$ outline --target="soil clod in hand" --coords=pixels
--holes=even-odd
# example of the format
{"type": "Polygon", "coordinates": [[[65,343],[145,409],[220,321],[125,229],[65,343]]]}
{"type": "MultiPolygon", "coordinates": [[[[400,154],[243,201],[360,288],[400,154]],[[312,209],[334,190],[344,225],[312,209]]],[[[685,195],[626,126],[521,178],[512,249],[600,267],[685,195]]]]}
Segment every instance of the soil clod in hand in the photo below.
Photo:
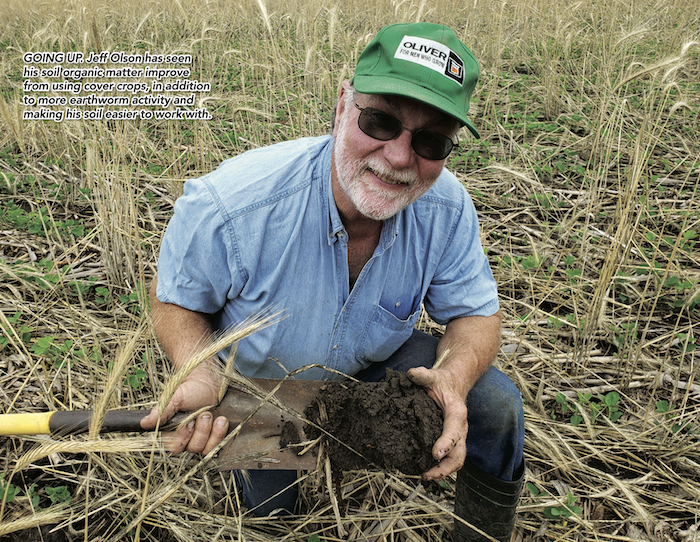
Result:
{"type": "MultiPolygon", "coordinates": [[[[317,400],[304,410],[306,418],[313,421],[350,448],[326,436],[326,443],[333,470],[353,470],[370,468],[372,464],[383,470],[399,470],[406,474],[421,474],[438,464],[432,456],[432,447],[442,433],[443,413],[423,388],[413,383],[405,373],[387,369],[386,379],[381,382],[331,382],[322,390],[317,400]],[[319,402],[325,405],[327,419],[321,420],[319,402]]],[[[321,433],[316,427],[307,426],[304,432],[312,438],[317,438],[321,433]]]]}

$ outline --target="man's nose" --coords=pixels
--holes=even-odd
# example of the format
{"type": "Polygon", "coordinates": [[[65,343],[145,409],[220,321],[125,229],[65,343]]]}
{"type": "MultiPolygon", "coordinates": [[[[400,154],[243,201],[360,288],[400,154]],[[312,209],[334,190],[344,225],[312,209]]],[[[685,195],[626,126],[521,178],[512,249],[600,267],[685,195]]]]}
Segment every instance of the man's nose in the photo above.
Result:
{"type": "Polygon", "coordinates": [[[394,139],[385,142],[383,151],[385,159],[397,170],[409,167],[415,159],[415,154],[411,144],[413,135],[411,131],[404,128],[399,136],[394,139]]]}

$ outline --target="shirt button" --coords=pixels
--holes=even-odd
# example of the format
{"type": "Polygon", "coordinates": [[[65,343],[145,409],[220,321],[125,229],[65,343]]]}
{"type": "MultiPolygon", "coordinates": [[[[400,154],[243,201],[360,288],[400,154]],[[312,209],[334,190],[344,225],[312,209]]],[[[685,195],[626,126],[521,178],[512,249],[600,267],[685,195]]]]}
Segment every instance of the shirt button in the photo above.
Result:
{"type": "Polygon", "coordinates": [[[401,302],[397,302],[395,305],[396,309],[397,308],[401,305],[401,302]]]}
{"type": "Polygon", "coordinates": [[[338,345],[334,345],[333,348],[333,350],[337,350],[338,349],[338,345]]]}

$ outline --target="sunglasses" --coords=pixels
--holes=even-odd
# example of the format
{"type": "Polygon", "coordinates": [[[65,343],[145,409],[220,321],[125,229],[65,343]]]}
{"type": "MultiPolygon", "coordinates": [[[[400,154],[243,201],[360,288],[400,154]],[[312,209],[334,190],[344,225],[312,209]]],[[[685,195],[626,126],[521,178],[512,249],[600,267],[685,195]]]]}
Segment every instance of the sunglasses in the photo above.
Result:
{"type": "MultiPolygon", "coordinates": [[[[397,138],[405,128],[399,119],[380,110],[370,107],[360,107],[355,101],[355,107],[361,111],[358,120],[358,125],[362,132],[375,139],[382,141],[387,141],[397,138]]],[[[412,134],[411,146],[418,156],[431,160],[441,160],[446,158],[457,144],[446,135],[429,130],[419,129],[417,130],[409,130],[412,134]]]]}

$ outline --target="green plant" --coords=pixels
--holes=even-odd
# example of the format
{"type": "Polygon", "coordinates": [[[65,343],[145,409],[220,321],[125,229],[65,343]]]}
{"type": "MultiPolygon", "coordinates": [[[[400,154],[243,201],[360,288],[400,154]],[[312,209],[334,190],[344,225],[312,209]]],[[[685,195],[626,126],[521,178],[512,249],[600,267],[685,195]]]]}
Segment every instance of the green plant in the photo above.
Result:
{"type": "Polygon", "coordinates": [[[96,299],[95,297],[95,303],[98,305],[107,305],[111,303],[111,296],[109,288],[101,286],[95,288],[96,299]]]}
{"type": "Polygon", "coordinates": [[[618,421],[622,414],[617,405],[619,404],[620,396],[618,392],[614,391],[611,391],[604,395],[600,394],[596,395],[601,402],[599,406],[595,403],[591,403],[591,413],[594,420],[601,414],[606,415],[612,423],[618,421]]]}
{"type": "Polygon", "coordinates": [[[556,331],[557,330],[561,328],[564,324],[564,322],[558,318],[554,316],[550,316],[548,319],[547,326],[556,331]]]}
{"type": "Polygon", "coordinates": [[[60,237],[68,239],[72,236],[79,238],[85,236],[85,227],[81,219],[69,219],[63,220],[52,218],[47,208],[42,207],[35,211],[33,210],[27,211],[15,202],[11,200],[4,206],[0,207],[0,225],[6,225],[13,229],[27,232],[34,235],[44,236],[49,232],[55,231],[60,237]]]}
{"type": "MultiPolygon", "coordinates": [[[[575,405],[569,405],[567,397],[562,393],[558,392],[555,396],[555,400],[559,407],[562,413],[565,414],[570,411],[572,412],[572,416],[570,418],[570,422],[574,427],[578,427],[578,426],[583,419],[579,414],[575,414],[578,412],[578,407],[575,405]]],[[[550,416],[554,420],[556,420],[556,414],[555,410],[552,410],[550,416]]]]}
{"type": "MultiPolygon", "coordinates": [[[[661,400],[656,402],[656,412],[663,414],[666,421],[670,421],[674,419],[675,415],[673,412],[677,406],[674,404],[669,404],[669,402],[665,400],[661,400]]],[[[674,433],[678,432],[682,427],[680,424],[672,423],[671,430],[674,433]]]]}
{"type": "MultiPolygon", "coordinates": [[[[611,391],[604,395],[599,393],[595,398],[600,402],[596,402],[592,394],[588,393],[577,392],[577,400],[574,402],[569,402],[569,400],[564,394],[559,392],[555,396],[555,400],[562,414],[566,416],[570,413],[569,421],[574,427],[578,427],[583,420],[582,411],[590,411],[591,420],[595,422],[602,415],[606,417],[613,423],[618,421],[623,413],[619,409],[618,405],[621,397],[617,391],[611,391]]],[[[558,419],[556,409],[550,410],[550,417],[554,420],[558,419]]]]}
{"type": "MultiPolygon", "coordinates": [[[[148,378],[148,373],[143,369],[137,365],[135,365],[129,369],[129,373],[124,377],[123,384],[135,390],[140,389],[145,381],[146,382],[148,378]]],[[[110,374],[114,369],[114,361],[108,361],[107,369],[110,374]]],[[[142,353],[142,362],[147,364],[148,357],[147,353],[142,353]]]]}
{"type": "Polygon", "coordinates": [[[52,487],[48,486],[44,488],[47,495],[50,498],[52,506],[53,505],[71,501],[71,495],[67,487],[68,486],[60,486],[52,487]]]}
{"type": "Polygon", "coordinates": [[[41,288],[47,290],[52,288],[60,282],[61,276],[65,276],[70,270],[70,266],[65,265],[60,268],[54,265],[54,262],[49,259],[44,258],[34,264],[41,275],[37,274],[36,273],[29,277],[32,280],[41,288]]]}
{"type": "Polygon", "coordinates": [[[72,287],[75,293],[81,298],[85,296],[89,291],[92,285],[88,281],[88,283],[81,281],[72,281],[67,284],[72,287]]]}
{"type": "Polygon", "coordinates": [[[136,315],[140,315],[142,308],[146,304],[147,296],[146,289],[143,283],[139,281],[133,291],[127,294],[121,294],[118,298],[120,303],[126,305],[126,310],[136,315]]]}
{"type": "MultiPolygon", "coordinates": [[[[9,336],[12,335],[12,331],[10,331],[10,327],[14,327],[19,322],[21,315],[21,311],[17,311],[11,316],[7,317],[7,322],[11,325],[7,326],[4,323],[0,328],[0,352],[10,341],[9,336]]],[[[15,330],[21,341],[27,344],[31,339],[31,332],[34,331],[23,324],[20,324],[19,332],[15,330]]]]}
{"type": "Polygon", "coordinates": [[[16,496],[21,492],[20,488],[11,483],[5,483],[4,478],[4,473],[0,473],[0,502],[4,499],[8,503],[12,502],[16,496]]]}
{"type": "Polygon", "coordinates": [[[79,359],[88,359],[95,362],[100,362],[100,356],[99,348],[94,345],[90,353],[87,347],[77,347],[72,339],[57,340],[55,336],[45,336],[37,339],[32,345],[30,350],[38,356],[42,356],[49,360],[54,366],[61,368],[67,363],[72,367],[75,362],[79,359]]]}
{"type": "Polygon", "coordinates": [[[37,339],[35,343],[32,345],[31,350],[34,354],[48,358],[54,366],[62,367],[65,361],[65,354],[71,351],[74,342],[70,339],[66,339],[61,343],[56,341],[56,337],[52,336],[45,336],[37,339]]]}
{"type": "Polygon", "coordinates": [[[132,368],[130,372],[126,377],[124,381],[124,384],[129,386],[135,390],[140,389],[144,382],[147,380],[148,376],[144,370],[140,368],[132,368]]]}
{"type": "Polygon", "coordinates": [[[690,336],[686,333],[677,333],[676,336],[682,349],[683,353],[688,353],[692,352],[697,349],[696,339],[690,336]]]}
{"type": "Polygon", "coordinates": [[[613,342],[617,347],[619,352],[627,347],[631,346],[637,338],[637,334],[638,322],[630,322],[628,323],[620,323],[619,327],[613,326],[610,328],[613,334],[613,342]]]}
{"type": "Polygon", "coordinates": [[[568,256],[565,261],[567,265],[567,269],[565,271],[566,275],[569,280],[570,284],[576,284],[579,278],[583,276],[583,270],[580,268],[571,267],[576,260],[573,256],[568,256]],[[570,259],[573,258],[573,261],[570,259]]]}
{"type": "Polygon", "coordinates": [[[582,508],[573,504],[577,501],[577,500],[570,491],[566,497],[566,501],[564,504],[557,506],[550,506],[545,508],[544,511],[545,516],[549,519],[558,520],[564,520],[574,515],[579,516],[582,514],[582,508]]]}
{"type": "MultiPolygon", "coordinates": [[[[555,506],[548,506],[544,508],[543,512],[546,517],[551,520],[566,520],[574,515],[579,516],[582,514],[582,508],[574,504],[577,500],[571,492],[568,492],[566,498],[565,503],[555,506]]],[[[528,482],[526,486],[528,490],[534,497],[545,498],[552,498],[546,491],[540,491],[535,484],[528,482]]]]}
{"type": "Polygon", "coordinates": [[[128,306],[128,310],[132,312],[137,309],[140,313],[139,300],[139,296],[137,292],[132,292],[128,294],[123,294],[119,295],[119,301],[124,304],[128,306]]]}
{"type": "Polygon", "coordinates": [[[36,484],[32,484],[28,489],[27,494],[29,498],[31,506],[34,511],[38,511],[40,507],[39,506],[40,496],[38,495],[37,488],[36,484]]]}
{"type": "Polygon", "coordinates": [[[689,422],[679,423],[676,411],[677,405],[676,405],[665,400],[656,401],[656,408],[655,412],[658,413],[663,414],[664,421],[670,423],[670,429],[673,434],[676,434],[680,432],[686,433],[692,435],[700,434],[700,428],[694,429],[693,423],[689,422]]]}
{"type": "Polygon", "coordinates": [[[520,263],[524,270],[531,272],[535,271],[541,266],[542,260],[539,256],[535,254],[531,254],[520,261],[520,263]]]}

